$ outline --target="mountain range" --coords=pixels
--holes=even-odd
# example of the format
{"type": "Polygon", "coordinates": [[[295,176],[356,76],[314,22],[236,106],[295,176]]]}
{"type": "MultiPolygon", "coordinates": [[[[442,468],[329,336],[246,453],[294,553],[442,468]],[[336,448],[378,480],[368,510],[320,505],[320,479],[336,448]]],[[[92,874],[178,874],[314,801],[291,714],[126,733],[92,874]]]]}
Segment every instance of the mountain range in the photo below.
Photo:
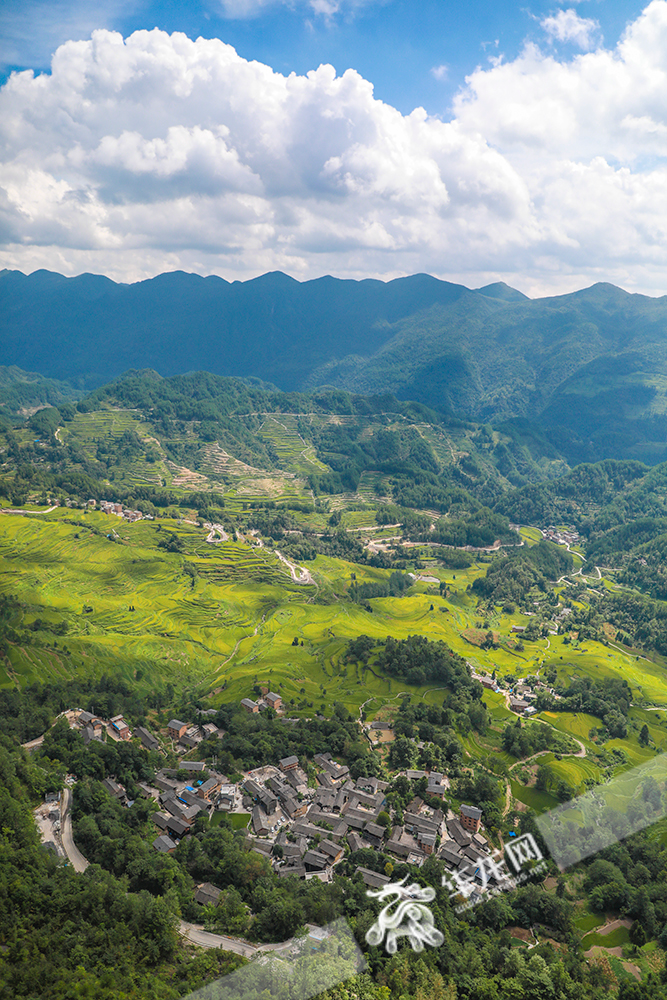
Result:
{"type": "Polygon", "coordinates": [[[538,426],[570,462],[624,456],[653,463],[667,459],[667,299],[630,294],[604,282],[567,295],[532,299],[500,282],[475,290],[420,274],[387,282],[340,280],[329,276],[302,283],[277,271],[243,283],[173,271],[128,286],[91,273],[71,278],[43,270],[29,275],[4,269],[0,274],[0,364],[36,371],[82,389],[94,387],[130,369],[151,368],[166,376],[195,370],[264,380],[284,390],[302,390],[327,385],[367,394],[392,394],[476,421],[538,426]]]}

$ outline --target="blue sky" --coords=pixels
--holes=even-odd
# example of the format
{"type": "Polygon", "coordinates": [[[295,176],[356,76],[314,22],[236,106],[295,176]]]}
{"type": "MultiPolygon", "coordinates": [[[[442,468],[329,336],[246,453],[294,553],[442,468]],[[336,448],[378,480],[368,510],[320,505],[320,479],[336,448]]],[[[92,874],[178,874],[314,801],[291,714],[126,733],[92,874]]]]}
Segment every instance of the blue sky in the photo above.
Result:
{"type": "Polygon", "coordinates": [[[29,272],[43,266],[69,275],[92,270],[127,282],[176,268],[241,280],[278,268],[302,280],[328,273],[343,277],[392,277],[422,271],[474,286],[502,279],[529,294],[564,292],[602,280],[650,294],[667,293],[667,1],[575,0],[530,3],[430,0],[165,0],[5,0],[0,7],[0,265],[29,272]]]}

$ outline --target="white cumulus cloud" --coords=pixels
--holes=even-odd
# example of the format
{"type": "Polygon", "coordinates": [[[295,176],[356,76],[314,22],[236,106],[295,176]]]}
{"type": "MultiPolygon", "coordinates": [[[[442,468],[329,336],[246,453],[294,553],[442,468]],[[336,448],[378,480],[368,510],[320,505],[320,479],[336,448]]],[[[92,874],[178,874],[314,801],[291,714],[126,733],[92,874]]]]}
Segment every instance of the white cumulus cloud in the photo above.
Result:
{"type": "Polygon", "coordinates": [[[592,48],[599,33],[599,23],[593,19],[580,17],[573,9],[559,10],[555,15],[551,15],[543,19],[540,24],[550,38],[557,41],[573,43],[583,50],[587,51],[592,48]]]}
{"type": "Polygon", "coordinates": [[[245,60],[224,42],[142,30],[125,39],[113,32],[97,30],[89,40],[65,43],[55,52],[51,74],[15,73],[0,90],[0,266],[99,271],[127,281],[175,267],[242,278],[277,268],[302,278],[329,272],[342,276],[393,276],[422,270],[473,285],[503,278],[530,293],[565,290],[601,279],[637,290],[665,292],[667,268],[667,0],[652,0],[613,49],[600,47],[565,58],[530,44],[512,61],[497,60],[469,75],[447,121],[417,109],[407,116],[374,97],[372,84],[351,69],[339,77],[331,66],[287,77],[260,63],[245,60]]]}
{"type": "Polygon", "coordinates": [[[479,136],[467,134],[455,124],[428,117],[420,108],[407,117],[373,97],[372,85],[351,69],[339,77],[331,66],[287,78],[256,62],[248,62],[219,40],[190,39],[156,30],[138,32],[125,40],[115,32],[99,31],[88,41],[66,43],[55,54],[51,75],[14,74],[0,92],[0,189],[0,229],[4,236],[3,264],[36,259],[40,246],[46,259],[54,245],[74,251],[71,268],[79,267],[83,257],[120,276],[135,276],[152,254],[159,269],[166,253],[184,253],[183,265],[245,274],[276,266],[301,275],[323,271],[389,273],[415,269],[425,248],[439,260],[474,258],[476,251],[529,240],[534,229],[526,186],[507,161],[479,136]]]}

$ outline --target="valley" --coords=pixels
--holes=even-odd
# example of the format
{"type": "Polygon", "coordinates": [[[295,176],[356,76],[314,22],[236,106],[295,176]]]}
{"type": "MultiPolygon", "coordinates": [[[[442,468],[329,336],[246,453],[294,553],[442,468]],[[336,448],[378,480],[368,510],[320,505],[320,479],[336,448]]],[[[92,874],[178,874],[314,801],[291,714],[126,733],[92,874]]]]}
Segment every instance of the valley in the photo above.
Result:
{"type": "MultiPolygon", "coordinates": [[[[662,600],[662,546],[667,533],[667,469],[631,461],[606,461],[572,468],[534,433],[453,418],[420,405],[326,390],[285,394],[264,385],[197,373],[171,379],[135,372],[76,399],[21,415],[8,404],[0,429],[0,640],[0,712],[19,742],[28,744],[48,787],[62,780],[63,768],[76,776],[74,840],[85,857],[160,901],[162,869],[179,885],[172,910],[186,925],[203,918],[192,900],[192,885],[207,872],[232,907],[230,863],[278,881],[263,901],[248,887],[237,917],[206,912],[204,926],[227,933],[238,917],[249,942],[281,939],[269,923],[280,898],[287,938],[305,917],[317,924],[337,892],[352,892],[356,871],[371,881],[389,869],[436,879],[449,854],[424,854],[401,826],[409,803],[426,797],[424,823],[430,823],[429,776],[445,775],[449,807],[481,808],[486,836],[497,846],[534,827],[534,817],[667,752],[667,607],[662,600]],[[387,782],[387,837],[347,841],[318,898],[311,875],[285,880],[274,844],[245,830],[251,806],[240,809],[240,835],[218,807],[172,843],[173,857],[156,858],[150,805],[108,805],[94,775],[130,788],[195,761],[239,788],[246,776],[275,772],[281,756],[296,752],[311,783],[311,756],[331,747],[356,778],[387,782]],[[79,748],[80,733],[44,725],[78,702],[82,708],[119,713],[157,735],[160,751],[79,748]],[[176,748],[168,734],[174,717],[193,732],[213,717],[220,736],[176,748]],[[245,716],[242,707],[269,690],[282,701],[282,712],[245,716]],[[417,850],[406,866],[403,841],[417,850]]],[[[582,948],[582,974],[595,980],[598,959],[606,961],[618,983],[650,974],[658,932],[640,913],[630,888],[625,907],[611,897],[604,911],[648,928],[654,936],[633,953],[627,926],[601,919],[588,868],[575,865],[554,897],[556,871],[513,895],[513,947],[527,947],[523,930],[537,927],[537,947],[582,948]]],[[[647,836],[656,866],[667,832],[658,821],[647,836]]],[[[312,822],[303,850],[318,853],[312,822]]]]}

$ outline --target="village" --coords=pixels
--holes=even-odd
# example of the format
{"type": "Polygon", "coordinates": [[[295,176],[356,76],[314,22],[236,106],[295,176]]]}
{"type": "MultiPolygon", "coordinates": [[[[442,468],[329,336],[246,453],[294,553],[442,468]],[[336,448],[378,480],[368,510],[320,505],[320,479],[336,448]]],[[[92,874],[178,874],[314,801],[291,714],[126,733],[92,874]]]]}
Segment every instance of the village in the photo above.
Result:
{"type": "MultiPolygon", "coordinates": [[[[64,500],[64,506],[68,508],[78,508],[90,510],[99,510],[104,513],[124,519],[131,523],[144,519],[151,520],[155,518],[150,514],[146,514],[139,510],[129,508],[121,503],[104,499],[98,501],[92,498],[82,504],[72,498],[64,500]]],[[[44,499],[51,511],[60,506],[62,501],[57,498],[48,497],[44,499]]]]}
{"type": "MultiPolygon", "coordinates": [[[[171,718],[161,739],[141,725],[132,730],[121,715],[105,720],[88,711],[72,710],[64,714],[71,728],[80,732],[86,745],[95,740],[139,741],[146,750],[165,753],[165,743],[181,757],[175,766],[159,768],[152,782],[138,784],[139,795],[155,802],[153,850],[161,854],[173,853],[181,840],[193,834],[198,816],[218,823],[220,814],[228,816],[236,827],[245,830],[246,848],[266,858],[278,876],[331,882],[337,865],[346,857],[364,849],[374,849],[399,861],[420,867],[429,856],[436,856],[448,871],[476,881],[480,893],[493,886],[479,864],[493,849],[482,829],[482,810],[463,803],[456,814],[445,803],[450,781],[442,772],[406,769],[399,774],[411,782],[425,781],[425,801],[416,793],[398,824],[392,824],[386,793],[390,783],[374,777],[351,778],[348,766],[337,762],[330,753],[316,754],[308,772],[295,754],[242,774],[234,783],[202,760],[184,759],[204,739],[223,735],[214,723],[193,724],[171,718]],[[434,799],[440,799],[443,807],[434,809],[434,799]]],[[[70,855],[63,837],[60,796],[53,794],[34,812],[44,842],[59,856],[70,855]]],[[[283,702],[278,694],[266,690],[258,700],[242,699],[241,706],[251,715],[269,707],[281,714],[283,702]]],[[[358,865],[356,870],[369,888],[376,889],[390,881],[390,875],[358,865]]],[[[126,807],[132,804],[124,786],[110,775],[102,783],[108,794],[126,807]]],[[[195,889],[195,899],[202,904],[217,902],[220,891],[207,883],[195,889]]],[[[391,729],[390,723],[371,723],[367,730],[391,729]]]]}

